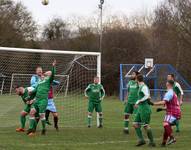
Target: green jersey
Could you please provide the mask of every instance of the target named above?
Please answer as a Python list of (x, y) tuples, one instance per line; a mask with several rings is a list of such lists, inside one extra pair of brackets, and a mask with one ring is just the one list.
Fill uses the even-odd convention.
[(182, 89), (179, 83), (178, 82), (174, 82), (173, 90), (176, 94), (178, 96), (179, 98), (179, 96), (184, 94)]
[(148, 100), (150, 97), (150, 92), (148, 87), (146, 86), (148, 85), (143, 84), (141, 85), (140, 86), (138, 92), (138, 101), (136, 102), (139, 102), (138, 112), (143, 113), (143, 112), (147, 113), (145, 112), (150, 113), (151, 111), (149, 103), (148, 105)]
[(130, 80), (127, 85), (128, 93), (128, 103), (133, 104), (135, 104), (138, 99), (138, 93), (139, 87), (137, 81), (133, 80)]
[(45, 77), (44, 79), (39, 81), (37, 87), (35, 89), (36, 94), (36, 98), (37, 100), (46, 99), (48, 98), (48, 95), (52, 81), (53, 81), (55, 73), (55, 67), (53, 67), (52, 70), (52, 75), (50, 76)]
[(25, 103), (30, 100), (34, 99), (35, 95), (36, 94), (33, 94), (29, 95), (29, 90), (30, 89), (26, 88), (25, 87), (23, 95), (21, 95), (21, 97), (24, 103)]
[(89, 98), (89, 102), (90, 101), (97, 103), (101, 102), (101, 100), (105, 95), (105, 91), (102, 85), (100, 84), (89, 84), (87, 88), (85, 90), (85, 95)]

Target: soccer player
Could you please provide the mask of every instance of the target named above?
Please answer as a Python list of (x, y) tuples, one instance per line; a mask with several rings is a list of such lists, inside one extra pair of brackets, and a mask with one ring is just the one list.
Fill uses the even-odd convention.
[(143, 79), (143, 75), (139, 74), (137, 77), (137, 79), (139, 86), (138, 95), (138, 99), (135, 105), (135, 108), (137, 108), (137, 110), (134, 122), (134, 127), (137, 135), (139, 139), (139, 140), (136, 146), (141, 146), (145, 144), (147, 144), (146, 143), (142, 134), (141, 127), (142, 126), (143, 126), (147, 133), (147, 134), (149, 141), (149, 146), (154, 147), (155, 147), (154, 139), (153, 136), (151, 128), (149, 124), (150, 124), (151, 114), (151, 109), (149, 104), (150, 100), (150, 93), (149, 89), (145, 83), (144, 83)]
[(33, 75), (31, 78), (31, 82), (30, 80), (31, 87), (37, 88), (35, 87), (37, 86), (39, 81), (40, 81), (43, 74), (43, 71), (41, 66), (38, 66), (36, 69), (36, 75)]
[(139, 72), (135, 71), (133, 73), (132, 71), (131, 79), (128, 83), (127, 85), (127, 89), (128, 93), (126, 97), (127, 97), (125, 101), (124, 119), (124, 133), (129, 134), (129, 128), (128, 130), (129, 122), (129, 116), (133, 114), (134, 112), (135, 114), (135, 110), (134, 106), (138, 99), (138, 91), (139, 87), (138, 83), (136, 79), (137, 75), (140, 74)]
[[(174, 85), (174, 81), (172, 80), (168, 80), (166, 84), (167, 90), (168, 90), (165, 95), (162, 101), (156, 102), (153, 104), (157, 106), (164, 105), (166, 105), (166, 113), (165, 118), (163, 123), (164, 131), (162, 145), (160, 146), (166, 146), (166, 144), (169, 145), (176, 142), (176, 140), (172, 134), (172, 126), (175, 125), (176, 121), (181, 119), (181, 114), (180, 105), (176, 94), (173, 89)], [(167, 139), (169, 138), (169, 140)], [(167, 141), (168, 140), (168, 143)]]
[(47, 71), (49, 72), (44, 73), (44, 76), (42, 76), (40, 81), (39, 81), (37, 86), (33, 92), (34, 93), (36, 94), (36, 99), (33, 105), (32, 106), (30, 113), (30, 124), (29, 129), (27, 134), (30, 136), (33, 136), (34, 134), (34, 128), (36, 123), (35, 118), (35, 114), (38, 113), (39, 113), (42, 125), (42, 130), (41, 134), (44, 135), (45, 135), (46, 131), (46, 127), (45, 112), (47, 107), (48, 101), (48, 95), (50, 88), (51, 85), (54, 78), (55, 72), (56, 59), (52, 64), (52, 71)]
[(22, 112), (21, 111), (20, 119), (21, 127), (16, 129), (16, 132), (25, 132), (25, 129), (26, 117), (29, 113), (31, 108), (32, 102), (33, 104), (33, 98), (36, 96), (32, 95), (29, 95), (29, 94), (32, 90), (32, 88), (31, 87), (25, 88), (21, 86), (17, 86), (15, 89), (16, 94), (20, 96), (22, 99), (24, 103), (24, 108)]
[[(183, 103), (183, 97), (184, 93), (179, 83), (175, 81), (175, 77), (174, 74), (170, 74), (167, 76), (167, 80), (170, 80), (174, 81), (173, 89), (177, 96), (179, 100), (181, 106)], [(176, 122), (176, 132), (180, 132), (180, 126), (179, 128), (180, 124), (178, 119)]]
[(101, 102), (103, 99), (105, 95), (105, 91), (102, 85), (99, 83), (100, 81), (99, 77), (94, 77), (94, 82), (93, 84), (89, 84), (87, 88), (85, 90), (85, 95), (88, 99), (89, 100), (88, 107), (88, 127), (90, 128), (91, 126), (92, 114), (94, 110), (95, 108), (95, 110), (99, 115), (99, 123), (100, 123), (98, 128), (102, 128), (103, 126), (103, 116)]
[(56, 107), (54, 101), (53, 96), (54, 98), (53, 93), (53, 86), (59, 85), (60, 83), (59, 81), (53, 80), (53, 82), (50, 88), (50, 90), (48, 96), (48, 104), (47, 106), (45, 115), (46, 121), (47, 124), (51, 125), (51, 123), (49, 121), (49, 114), (52, 113), (54, 120), (54, 126), (57, 131), (58, 131), (58, 115)]

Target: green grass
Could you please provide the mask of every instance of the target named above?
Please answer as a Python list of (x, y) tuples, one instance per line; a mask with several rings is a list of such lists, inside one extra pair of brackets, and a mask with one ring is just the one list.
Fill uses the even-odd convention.
[[(130, 129), (130, 135), (124, 135), (122, 131), (123, 127), (123, 111), (124, 107), (122, 103), (115, 98), (114, 97), (106, 98), (103, 103), (104, 117), (104, 129), (97, 129), (95, 125), (91, 129), (86, 128), (85, 123), (85, 107), (81, 110), (79, 108), (80, 113), (84, 113), (80, 117), (84, 116), (83, 120), (78, 118), (75, 122), (74, 118), (70, 122), (66, 114), (72, 113), (72, 109), (76, 109), (77, 105), (72, 105), (73, 101), (62, 103), (65, 104), (64, 109), (66, 110), (59, 110), (61, 118), (60, 131), (56, 132), (52, 127), (48, 127), (48, 131), (46, 136), (41, 136), (39, 129), (36, 137), (31, 138), (27, 137), (25, 133), (16, 133), (15, 128), (19, 126), (19, 122), (18, 118), (20, 110), (22, 110), (22, 104), (16, 96), (0, 96), (0, 103), (1, 101), (0, 110), (0, 150), (42, 150), (122, 150), (126, 149), (131, 150), (145, 150), (150, 149), (146, 145), (141, 148), (136, 148), (135, 145), (137, 140), (134, 131), (132, 127)], [(169, 149), (186, 150), (190, 149), (191, 129), (191, 116), (190, 114), (191, 106), (189, 103), (185, 103), (183, 107), (183, 117), (181, 121), (181, 132), (178, 134), (175, 133), (177, 139), (177, 143), (166, 148), (160, 148), (159, 144), (160, 144), (163, 132), (162, 123), (164, 113), (157, 113), (153, 110), (151, 125), (153, 130), (155, 139), (158, 147), (151, 149)], [(87, 102), (84, 100), (79, 104), (84, 104)], [(65, 127), (65, 125), (69, 126), (69, 122), (71, 123), (71, 127)], [(66, 106), (73, 108), (67, 110)], [(77, 127), (78, 122), (81, 127)], [(58, 101), (58, 105), (62, 104)], [(66, 111), (71, 111), (67, 113)]]

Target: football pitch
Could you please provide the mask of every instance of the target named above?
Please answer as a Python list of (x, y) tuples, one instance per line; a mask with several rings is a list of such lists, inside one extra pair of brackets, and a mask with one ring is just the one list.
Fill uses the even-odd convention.
[[(60, 129), (57, 133), (52, 126), (48, 126), (47, 136), (40, 136), (40, 131), (38, 128), (37, 136), (31, 137), (26, 136), (26, 133), (16, 133), (15, 130), (19, 125), (19, 114), (22, 108), (22, 104), (18, 97), (14, 96), (0, 96), (0, 150), (41, 150), (124, 150), (128, 150), (167, 149), (188, 150), (190, 149), (191, 131), (191, 107), (190, 103), (184, 103), (182, 108), (182, 112), (183, 116), (181, 122), (181, 133), (174, 133), (177, 139), (177, 143), (166, 148), (160, 148), (163, 131), (162, 123), (164, 112), (160, 113), (156, 113), (154, 107), (153, 110), (151, 124), (157, 146), (156, 148), (150, 148), (146, 145), (142, 147), (138, 148), (134, 146), (137, 141), (134, 131), (131, 123), (130, 134), (128, 135), (123, 134), (123, 113), (124, 105), (115, 97), (108, 97), (103, 101), (104, 119), (104, 129), (98, 129), (95, 125), (89, 129), (85, 125), (77, 126), (65, 127), (61, 124), (65, 123), (61, 120)], [(64, 117), (61, 110), (60, 116)], [(84, 116), (84, 122), (87, 120)], [(75, 123), (75, 120), (72, 121)]]

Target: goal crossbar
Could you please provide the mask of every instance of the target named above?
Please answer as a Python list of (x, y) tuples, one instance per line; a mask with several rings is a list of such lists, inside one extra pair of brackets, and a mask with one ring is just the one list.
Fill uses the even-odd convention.
[(79, 55), (90, 55), (99, 56), (102, 54), (98, 52), (89, 52), (73, 51), (68, 51), (62, 50), (64, 51), (60, 50), (54, 50), (38, 49), (34, 49), (18, 48), (2, 47), (0, 47), (0, 51), (9, 51), (22, 52), (37, 53), (46, 53), (61, 54), (67, 54), (71, 55), (69, 54), (74, 55), (72, 54)]

